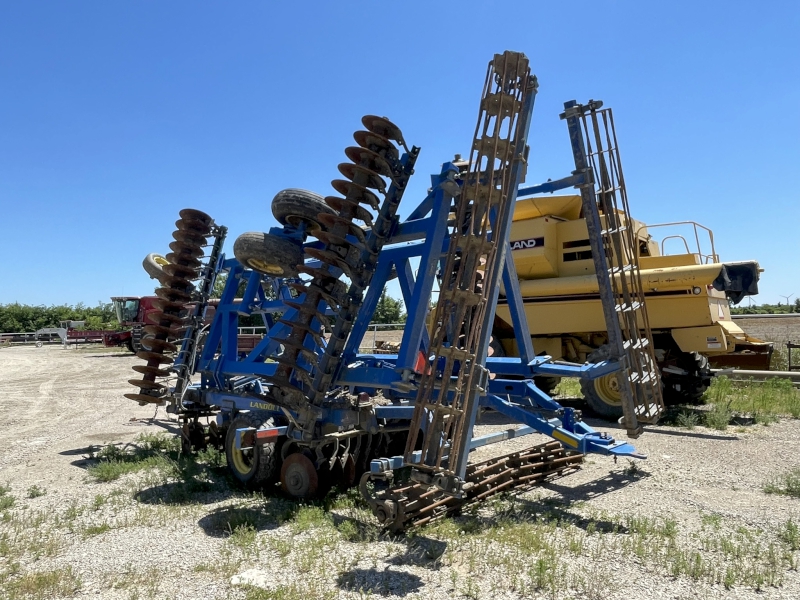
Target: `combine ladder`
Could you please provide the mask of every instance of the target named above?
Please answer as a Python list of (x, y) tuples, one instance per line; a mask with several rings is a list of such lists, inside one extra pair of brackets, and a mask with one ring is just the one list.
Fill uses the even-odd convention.
[(560, 116), (567, 121), (576, 169), (574, 174), (584, 181), (578, 186), (582, 197), (583, 214), (586, 221), (608, 334), (609, 360), (621, 363), (617, 378), (624, 416), (619, 421), (626, 426), (628, 437), (637, 438), (642, 432), (642, 423), (656, 423), (664, 410), (661, 381), (655, 358), (651, 332), (640, 278), (638, 260), (638, 244), (631, 220), (611, 109), (600, 110), (603, 102), (590, 100), (585, 106), (572, 101), (565, 103), (565, 112)]

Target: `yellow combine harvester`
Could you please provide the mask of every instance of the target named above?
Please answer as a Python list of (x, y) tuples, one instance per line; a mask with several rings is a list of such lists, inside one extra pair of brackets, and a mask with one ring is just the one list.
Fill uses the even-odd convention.
[[(756, 294), (760, 270), (757, 261), (721, 263), (715, 251), (712, 231), (702, 226), (689, 222), (649, 226), (632, 219), (626, 225), (633, 228), (638, 245), (641, 280), (654, 339), (655, 355), (662, 375), (665, 399), (673, 404), (700, 399), (711, 380), (710, 366), (739, 366), (757, 369), (768, 369), (772, 345), (745, 334), (730, 318), (729, 302), (737, 303), (747, 295)], [(509, 241), (536, 353), (570, 361), (597, 362), (606, 358), (607, 335), (586, 225), (581, 213), (581, 196), (547, 196), (518, 200)], [(611, 375), (592, 381), (582, 381), (582, 389), (586, 400), (595, 411), (605, 416), (618, 417), (622, 412), (616, 377)], [(507, 354), (515, 354), (509, 309), (501, 300), (497, 313), (494, 331)], [(545, 378), (536, 382), (540, 387), (552, 390), (559, 380), (555, 378)], [(666, 242), (672, 247), (681, 246), (678, 254), (665, 254)], [(660, 244), (653, 234), (665, 232)]]

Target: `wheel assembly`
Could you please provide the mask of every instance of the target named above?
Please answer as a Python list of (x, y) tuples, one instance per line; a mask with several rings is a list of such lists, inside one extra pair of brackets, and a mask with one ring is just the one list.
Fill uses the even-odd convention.
[(283, 490), (292, 497), (300, 499), (307, 499), (312, 498), (316, 495), (319, 485), (319, 479), (318, 474), (313, 462), (304, 453), (292, 453), (284, 461), (281, 470), (281, 485)]
[(275, 443), (269, 443), (242, 450), (236, 448), (236, 430), (245, 428), (257, 427), (258, 423), (253, 422), (247, 417), (242, 415), (235, 418), (228, 427), (224, 445), (226, 458), (229, 469), (236, 480), (249, 488), (254, 489), (273, 481), (277, 470), (277, 455)]
[[(591, 380), (581, 379), (580, 383), (582, 392), (587, 403), (596, 414), (613, 419), (623, 416), (621, 395), (616, 372)], [(586, 362), (597, 363), (607, 359), (609, 355), (608, 348), (604, 345), (589, 354)]]
[(292, 188), (280, 191), (274, 198), (271, 206), (273, 215), (280, 224), (297, 228), (304, 226), (307, 232), (313, 233), (322, 229), (320, 214), (334, 215), (334, 211), (325, 202), (322, 196), (306, 190)]
[(164, 276), (164, 267), (169, 264), (169, 261), (162, 255), (154, 253), (149, 253), (144, 259), (142, 265), (147, 274), (153, 279), (161, 280)]
[(298, 276), (298, 265), (303, 264), (303, 254), (302, 247), (297, 243), (287, 238), (258, 232), (248, 232), (239, 236), (235, 241), (233, 251), (238, 261), (244, 265), (269, 276), (286, 278)]
[[(595, 413), (601, 416), (616, 420), (623, 416), (622, 397), (619, 385), (618, 372), (614, 372), (597, 378), (593, 380), (587, 380), (581, 379), (580, 383), (582, 392), (587, 403)], [(587, 363), (597, 363), (609, 359), (609, 348), (604, 345), (587, 355)], [(658, 369), (656, 365), (652, 365), (651, 369)]]
[(665, 386), (665, 399), (670, 405), (685, 403), (695, 404), (701, 401), (705, 392), (711, 384), (712, 375), (708, 358), (696, 352), (680, 352), (674, 362), (674, 366), (679, 373), (673, 373), (669, 367), (664, 369), (663, 381)]

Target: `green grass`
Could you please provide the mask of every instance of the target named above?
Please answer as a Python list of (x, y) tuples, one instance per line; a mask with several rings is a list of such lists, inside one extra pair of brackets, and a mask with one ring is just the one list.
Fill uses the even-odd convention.
[(5, 510), (10, 508), (14, 505), (15, 499), (14, 497), (10, 495), (11, 487), (7, 485), (0, 484), (0, 510)]
[(111, 530), (111, 526), (107, 523), (103, 523), (98, 525), (92, 525), (85, 527), (84, 532), (83, 530), (84, 537), (89, 537), (101, 534)]
[(785, 523), (783, 525), (780, 534), (781, 540), (789, 547), (792, 552), (800, 550), (800, 527), (791, 518)]
[(27, 493), (27, 498), (31, 499), (43, 496), (47, 493), (45, 489), (41, 488), (37, 485), (33, 485), (28, 488)]
[(725, 376), (719, 376), (714, 378), (704, 397), (707, 404), (711, 405), (711, 410), (704, 415), (704, 424), (711, 428), (725, 430), (731, 422), (740, 422), (747, 419), (756, 424), (768, 425), (783, 417), (800, 418), (800, 391), (794, 387), (790, 379), (771, 378), (762, 383), (750, 381), (739, 382), (733, 381)]
[[(0, 582), (8, 600), (43, 600), (56, 597), (71, 596), (81, 587), (81, 580), (71, 567), (66, 568), (28, 573), (18, 576), (0, 575)], [(3, 581), (4, 576), (7, 580)]]
[(133, 444), (122, 448), (115, 445), (106, 446), (99, 451), (96, 456), (98, 463), (89, 467), (87, 471), (90, 477), (99, 482), (107, 482), (114, 481), (126, 474), (152, 468), (164, 470), (169, 470), (171, 466), (171, 460), (177, 459), (180, 448), (180, 439), (176, 436), (172, 436), (165, 434), (144, 434), (137, 437)]
[(555, 389), (554, 392), (557, 397), (570, 398), (582, 397), (582, 393), (580, 383), (580, 379), (576, 378), (571, 378), (563, 377)]
[(698, 414), (694, 412), (685, 411), (681, 411), (675, 418), (675, 422), (676, 426), (690, 430), (694, 429), (700, 422), (700, 418)]
[(772, 494), (786, 495), (791, 497), (800, 498), (800, 467), (796, 467), (790, 471), (773, 477), (769, 482), (764, 485), (763, 490), (765, 493)]
[[(154, 491), (165, 494), (157, 500), (172, 504), (190, 503), (196, 494), (212, 491), (216, 482), (215, 470), (221, 471), (225, 464), (224, 454), (217, 450), (209, 448), (191, 456), (182, 454), (179, 437), (163, 433), (139, 435), (132, 443), (122, 447), (111, 445), (102, 448), (94, 457), (97, 462), (88, 468), (87, 472), (90, 479), (99, 482), (113, 482), (127, 474), (144, 471), (151, 471), (159, 475), (162, 489)], [(163, 485), (170, 481), (176, 484), (169, 487)], [(156, 488), (160, 482), (151, 481)]]
[(320, 600), (332, 600), (337, 597), (337, 594), (331, 591), (317, 591), (316, 593), (301, 585), (295, 584), (283, 585), (268, 590), (252, 586), (244, 586), (245, 590), (245, 600), (306, 600), (312, 598)]

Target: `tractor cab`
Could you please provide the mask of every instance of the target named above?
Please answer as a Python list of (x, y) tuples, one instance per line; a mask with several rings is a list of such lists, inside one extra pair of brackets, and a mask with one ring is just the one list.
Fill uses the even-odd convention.
[(111, 299), (114, 306), (116, 317), (121, 326), (128, 326), (141, 321), (139, 314), (140, 308), (140, 303), (141, 299), (138, 297), (112, 297)]

